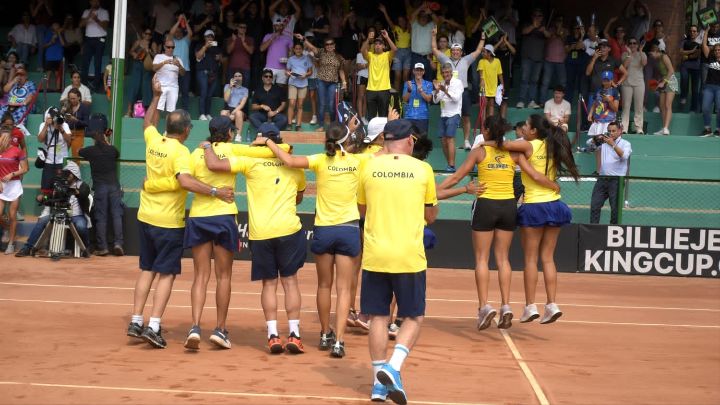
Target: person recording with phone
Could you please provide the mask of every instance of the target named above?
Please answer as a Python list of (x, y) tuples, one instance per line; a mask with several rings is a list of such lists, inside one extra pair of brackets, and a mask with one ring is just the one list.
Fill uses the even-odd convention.
[(222, 50), (218, 47), (214, 31), (208, 29), (204, 33), (204, 42), (196, 48), (195, 54), (196, 62), (196, 77), (200, 95), (199, 106), (200, 120), (211, 120), (210, 113), (211, 99), (217, 87), (218, 83), (219, 66), (221, 58), (221, 54)]
[(82, 103), (82, 95), (78, 89), (73, 88), (68, 92), (68, 96), (60, 111), (64, 120), (66, 121), (72, 133), (70, 146), (73, 157), (77, 157), (79, 150), (83, 147), (85, 131), (90, 114), (90, 107), (86, 104)]
[(629, 159), (632, 152), (631, 144), (626, 140), (622, 139), (622, 127), (616, 120), (607, 125), (607, 134), (597, 135), (590, 140), (598, 147), (595, 152), (599, 163), (598, 171), (601, 177), (598, 177), (592, 192), (590, 214), (590, 223), (599, 223), (601, 210), (605, 200), (609, 200), (611, 211), (610, 224), (618, 224), (618, 196), (617, 196), (619, 176), (627, 176)]
[(175, 47), (175, 41), (169, 38), (165, 40), (163, 47), (163, 53), (158, 53), (153, 60), (153, 68), (161, 85), (162, 91), (157, 109), (167, 112), (173, 112), (176, 108), (179, 92), (179, 77), (185, 74), (186, 70), (182, 60), (173, 54)]
[(245, 107), (249, 97), (249, 90), (243, 86), (244, 79), (243, 74), (239, 71), (235, 71), (228, 84), (225, 85), (223, 95), (225, 102), (225, 108), (221, 111), (221, 115), (227, 116), (235, 123), (235, 142), (242, 142), (242, 133), (245, 116)]

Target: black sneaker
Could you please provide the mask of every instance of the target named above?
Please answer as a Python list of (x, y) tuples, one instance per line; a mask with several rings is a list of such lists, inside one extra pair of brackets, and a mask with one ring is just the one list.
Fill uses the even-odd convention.
[(142, 332), (143, 334), (143, 330), (142, 326), (136, 323), (132, 322), (130, 322), (128, 326), (127, 332), (127, 336), (133, 337), (136, 338), (141, 338)]
[(157, 332), (153, 331), (148, 325), (143, 331), (141, 337), (144, 340), (154, 347), (157, 348), (164, 348), (168, 345), (165, 340), (162, 336), (162, 331), (161, 327)]
[(319, 345), (319, 349), (325, 351), (325, 350), (329, 350), (332, 345), (335, 344), (336, 340), (336, 336), (333, 330), (330, 330), (330, 332), (325, 334), (321, 333)]
[(716, 129), (713, 133), (714, 136), (716, 137), (720, 137), (720, 129)]
[(123, 247), (119, 245), (115, 245), (112, 250), (113, 255), (118, 256), (124, 256), (124, 251)]
[(331, 357), (337, 358), (341, 358), (345, 356), (344, 342), (340, 341), (337, 341), (332, 347), (330, 354)]
[(108, 255), (109, 253), (110, 252), (106, 249), (98, 249), (100, 250), (96, 250), (92, 253), (96, 256), (100, 256), (103, 257)]
[(15, 257), (19, 257), (34, 256), (34, 254), (31, 247), (23, 247), (22, 249), (15, 253)]
[(188, 333), (184, 346), (186, 349), (195, 350), (199, 349), (199, 345), (201, 337), (201, 328), (197, 325), (193, 325)]
[(705, 127), (701, 135), (701, 137), (708, 137), (712, 136), (712, 132), (711, 128)]

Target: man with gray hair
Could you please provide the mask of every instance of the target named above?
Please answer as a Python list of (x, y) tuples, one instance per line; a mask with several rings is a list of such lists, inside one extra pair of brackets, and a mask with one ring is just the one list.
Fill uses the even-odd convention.
[(462, 97), (464, 91), (462, 82), (458, 79), (453, 77), (453, 67), (451, 63), (444, 63), (441, 68), (443, 81), (434, 81), (433, 102), (440, 103), (441, 113), (439, 132), (441, 139), (443, 152), (448, 163), (446, 171), (450, 173), (455, 172), (455, 136), (461, 120), (460, 116), (463, 102)]

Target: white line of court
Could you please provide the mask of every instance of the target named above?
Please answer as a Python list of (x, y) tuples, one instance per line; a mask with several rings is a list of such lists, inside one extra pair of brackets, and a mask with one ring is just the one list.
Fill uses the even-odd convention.
[(498, 329), (503, 337), (506, 344), (510, 350), (513, 356), (531, 387), (540, 405), (549, 405), (549, 402), (545, 394), (537, 380), (524, 359), (523, 358), (507, 331), (503, 329)]
[[(704, 329), (720, 329), (720, 325), (673, 324), (651, 323), (614, 322), (606, 321), (563, 320), (562, 320), (557, 323), (567, 323), (607, 325), (630, 326), (655, 327), (695, 328)], [(0, 298), (0, 302), (36, 303), (49, 304), (82, 305), (117, 306), (132, 306), (132, 303), (91, 302), (81, 301), (47, 300), (25, 299)], [(473, 320), (478, 318), (471, 316), (429, 315), (425, 315), (425, 319)], [(230, 307), (229, 310), (258, 312), (262, 311), (262, 308), (234, 307)], [(189, 305), (168, 304), (167, 307), (172, 308), (186, 309), (192, 307)], [(307, 313), (316, 314), (316, 310), (301, 310), (302, 313)], [(205, 306), (204, 308), (209, 310), (216, 309), (214, 306)]]
[[(720, 312), (720, 308), (695, 308), (673, 307), (640, 306), (624, 305), (604, 305), (592, 304), (562, 303), (561, 306), (613, 309), (665, 310), (703, 312)], [(34, 283), (0, 282), (0, 286), (18, 286), (48, 288), (96, 289), (114, 290), (123, 291), (133, 291), (133, 287), (102, 286), (74, 285), (40, 284)], [(458, 299), (436, 298), (425, 298), (429, 302), (446, 302), (469, 303), (477, 303), (476, 299)], [(232, 295), (248, 295), (259, 296), (260, 292), (233, 291)], [(189, 289), (173, 289), (173, 292), (190, 293)], [(511, 301), (510, 304), (520, 304), (524, 305), (525, 301)], [(316, 294), (302, 294), (303, 297), (315, 297)], [(215, 290), (208, 290), (207, 294), (214, 294)], [(283, 292), (278, 292), (278, 296), (284, 296)], [(490, 303), (499, 303), (499, 301), (492, 301), (491, 299)]]

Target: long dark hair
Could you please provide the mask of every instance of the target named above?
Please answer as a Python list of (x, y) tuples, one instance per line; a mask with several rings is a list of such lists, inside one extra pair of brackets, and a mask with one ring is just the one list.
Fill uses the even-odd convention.
[(347, 129), (344, 125), (337, 122), (332, 122), (328, 127), (326, 131), (325, 148), (325, 152), (327, 156), (334, 157), (338, 149), (340, 149), (340, 145), (336, 143), (347, 135)]
[(232, 136), (228, 133), (231, 131), (227, 130), (229, 131), (211, 133), (207, 140), (208, 141), (212, 143), (224, 142), (228, 142)]
[(558, 173), (563, 172), (570, 174), (577, 183), (580, 174), (575, 163), (572, 151), (572, 147), (566, 133), (561, 129), (552, 125), (546, 118), (538, 114), (532, 114), (529, 119), (531, 127), (537, 130), (539, 139), (545, 142), (546, 148), (546, 159), (545, 176), (549, 173), (551, 167), (554, 167)]
[(486, 118), (485, 123), (486, 130), (485, 141), (495, 141), (498, 148), (502, 148), (505, 133), (510, 129), (509, 123), (503, 118), (499, 115), (494, 115)]

